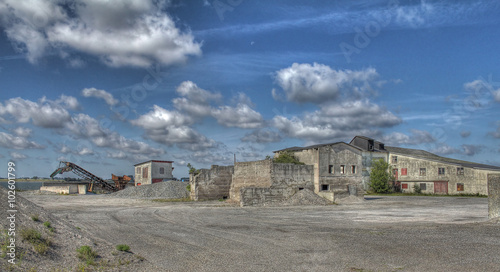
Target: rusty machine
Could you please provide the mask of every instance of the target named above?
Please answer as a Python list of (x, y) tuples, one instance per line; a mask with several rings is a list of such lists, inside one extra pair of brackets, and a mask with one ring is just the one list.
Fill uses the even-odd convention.
[(67, 172), (72, 172), (80, 177), (89, 181), (88, 191), (90, 192), (93, 191), (94, 185), (98, 186), (107, 191), (111, 192), (115, 192), (119, 190), (124, 188), (124, 183), (122, 187), (121, 183), (115, 181), (115, 185), (107, 182), (91, 173), (79, 166), (73, 163), (69, 162), (61, 161), (58, 169), (57, 169), (49, 176), (52, 178), (58, 174), (61, 174)]

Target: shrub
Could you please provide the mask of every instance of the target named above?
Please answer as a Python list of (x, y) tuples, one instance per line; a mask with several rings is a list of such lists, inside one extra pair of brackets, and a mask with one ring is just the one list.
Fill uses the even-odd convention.
[(29, 243), (34, 244), (39, 242), (42, 240), (41, 235), (41, 233), (34, 229), (22, 229), (20, 232), (22, 239), (29, 242)]
[(78, 258), (84, 261), (86, 261), (87, 264), (93, 264), (95, 259), (98, 255), (96, 251), (92, 250), (93, 249), (89, 246), (82, 246), (76, 250), (78, 254)]
[(186, 188), (188, 192), (191, 192), (191, 186), (189, 185), (187, 185)]
[(124, 244), (120, 244), (116, 246), (116, 249), (119, 251), (129, 251), (130, 249), (130, 247), (128, 245)]
[(419, 194), (421, 194), (421, 190), (422, 191), (420, 186), (418, 185), (420, 184), (414, 184), (413, 189), (414, 189), (414, 193)]
[(294, 155), (294, 153), (290, 151), (282, 151), (284, 152), (280, 152), (278, 157), (273, 159), (273, 162), (278, 163), (291, 163), (295, 164), (304, 165), (304, 163), (299, 161)]
[(390, 173), (390, 165), (382, 159), (372, 160), (372, 168), (370, 174), (370, 181), (369, 185), (374, 192), (379, 193), (386, 193), (390, 191), (389, 182), (393, 180), (393, 177)]

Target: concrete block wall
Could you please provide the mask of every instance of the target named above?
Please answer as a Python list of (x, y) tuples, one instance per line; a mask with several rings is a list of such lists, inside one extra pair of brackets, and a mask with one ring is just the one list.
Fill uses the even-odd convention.
[(201, 169), (198, 175), (191, 175), (190, 178), (191, 191), (190, 195), (191, 199), (196, 201), (201, 200), (214, 200), (224, 198), (228, 198), (232, 180), (232, 176), (234, 172), (234, 166), (224, 166), (212, 165), (210, 169)]
[(500, 174), (489, 174), (488, 177), (488, 205), (489, 217), (490, 219), (495, 218), (500, 218)]
[(230, 195), (231, 201), (240, 202), (240, 188), (254, 187), (267, 188), (271, 187), (271, 172), (272, 160), (259, 160), (261, 161), (243, 162), (238, 162), (235, 164), (229, 196)]
[(283, 201), (290, 197), (301, 189), (305, 189), (314, 190), (314, 165), (308, 165), (285, 164), (277, 163), (271, 163), (270, 165), (271, 172), (270, 179), (271, 183), (270, 186), (254, 186), (240, 187), (239, 196), (239, 201), (241, 206), (263, 205), (263, 206)]

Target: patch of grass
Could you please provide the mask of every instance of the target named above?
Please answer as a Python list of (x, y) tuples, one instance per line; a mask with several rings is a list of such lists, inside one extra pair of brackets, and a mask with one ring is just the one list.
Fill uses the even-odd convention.
[(10, 241), (9, 240), (8, 231), (6, 230), (2, 230), (0, 234), (0, 248), (1, 252), (0, 257), (2, 258), (6, 257), (8, 250), (7, 246), (8, 246)]
[(31, 219), (36, 222), (39, 221), (39, 216), (36, 214), (32, 215), (31, 214)]
[(116, 246), (116, 249), (119, 251), (127, 251), (127, 253), (130, 249), (130, 247), (128, 245), (124, 244), (120, 244)]
[(144, 259), (146, 258), (140, 255), (135, 255), (135, 256), (138, 260), (142, 261), (146, 260)]
[(154, 199), (151, 201), (156, 202), (189, 202), (192, 200), (189, 198), (179, 198), (177, 199)]
[(51, 223), (49, 221), (45, 221), (44, 224), (45, 227), (50, 228), (51, 227)]
[(82, 246), (76, 250), (78, 254), (78, 258), (86, 262), (86, 264), (91, 265), (95, 264), (95, 259), (96, 259), (98, 255), (96, 251), (92, 250), (93, 249), (89, 246)]
[(31, 229), (21, 229), (20, 234), (22, 239), (33, 245), (34, 251), (40, 254), (45, 254), (50, 247), (51, 243), (51, 241), (47, 239), (43, 238), (41, 233), (34, 229), (30, 228)]

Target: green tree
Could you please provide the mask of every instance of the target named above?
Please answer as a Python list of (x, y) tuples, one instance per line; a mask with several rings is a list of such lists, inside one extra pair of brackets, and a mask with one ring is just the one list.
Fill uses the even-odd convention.
[(187, 166), (189, 169), (189, 174), (192, 174), (197, 175), (199, 172), (199, 170), (195, 168), (189, 163), (188, 162)]
[(277, 163), (290, 163), (304, 165), (304, 163), (299, 161), (294, 155), (293, 152), (289, 151), (284, 151), (280, 153), (278, 157), (273, 159), (274, 162)]
[(385, 160), (382, 159), (372, 160), (372, 166), (370, 174), (370, 181), (369, 185), (374, 192), (379, 193), (386, 193), (390, 191), (389, 183), (393, 180), (393, 176), (391, 175), (390, 166)]

